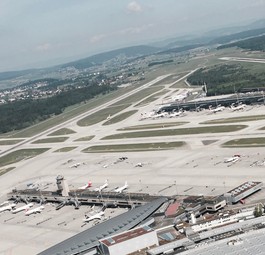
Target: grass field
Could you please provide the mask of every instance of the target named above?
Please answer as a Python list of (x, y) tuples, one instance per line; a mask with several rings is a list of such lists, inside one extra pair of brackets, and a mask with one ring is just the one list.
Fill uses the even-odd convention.
[(0, 145), (13, 145), (23, 141), (23, 139), (18, 139), (14, 140), (0, 140)]
[(132, 110), (130, 111), (129, 111), (119, 114), (116, 116), (115, 116), (107, 121), (102, 124), (104, 125), (109, 125), (117, 123), (124, 120), (128, 118), (137, 112), (139, 111), (137, 110)]
[(171, 90), (164, 89), (161, 91), (156, 93), (149, 97), (148, 97), (141, 101), (137, 104), (136, 103), (135, 107), (143, 106), (148, 104), (156, 100), (161, 96), (169, 92)]
[(122, 104), (124, 105), (111, 106), (107, 108), (101, 110), (86, 117), (82, 119), (77, 122), (77, 125), (82, 126), (88, 126), (96, 124), (107, 119), (108, 117), (116, 114), (130, 106), (130, 104)]
[(132, 86), (124, 88), (122, 88), (118, 90), (106, 95), (102, 95), (98, 96), (93, 99), (90, 100), (85, 103), (84, 102), (79, 104), (68, 107), (65, 110), (62, 114), (52, 117), (48, 119), (30, 127), (20, 131), (10, 132), (11, 133), (2, 134), (1, 137), (20, 138), (29, 137), (33, 136), (50, 128), (54, 126), (64, 122), (76, 116), (101, 105), (115, 98), (125, 94), (139, 86), (139, 85), (135, 86)]
[(78, 147), (64, 147), (59, 149), (53, 152), (56, 152), (54, 153), (61, 152), (68, 152), (73, 150)]
[(24, 160), (32, 158), (40, 154), (45, 152), (51, 148), (36, 148), (34, 149), (23, 149), (12, 152), (0, 158), (0, 167), (1, 167), (18, 162)]
[(95, 136), (85, 136), (87, 137), (82, 137), (75, 140), (73, 141), (75, 142), (88, 141), (92, 140)]
[(133, 144), (126, 144), (106, 145), (92, 146), (85, 149), (81, 152), (90, 153), (113, 152), (121, 152), (140, 151), (145, 151), (164, 150), (169, 150), (181, 147), (185, 145), (185, 142), (179, 141), (175, 142), (163, 143), (165, 142), (159, 143), (153, 143)]
[(76, 132), (68, 128), (62, 128), (54, 132), (49, 134), (48, 136), (55, 136), (66, 135), (76, 133)]
[(207, 127), (189, 128), (175, 129), (159, 130), (155, 130), (136, 132), (121, 133), (113, 135), (110, 135), (102, 138), (102, 140), (115, 139), (137, 138), (151, 137), (162, 136), (167, 136), (184, 135), (201, 134), (210, 133), (214, 133), (233, 132), (238, 131), (247, 127), (246, 125), (227, 125), (223, 126), (211, 126)]
[(258, 137), (256, 138), (247, 138), (237, 139), (231, 140), (227, 142), (222, 145), (224, 147), (265, 147), (265, 137)]
[(263, 120), (265, 119), (265, 115), (254, 115), (250, 116), (242, 116), (240, 117), (224, 118), (212, 120), (207, 121), (199, 123), (200, 124), (221, 124), (232, 123), (254, 121)]
[(54, 137), (50, 138), (46, 138), (37, 140), (31, 143), (34, 144), (49, 143), (58, 143), (66, 141), (69, 137)]
[(152, 87), (144, 89), (139, 92), (136, 93), (121, 100), (117, 102), (112, 105), (113, 106), (124, 104), (131, 104), (139, 102), (139, 101), (144, 99), (144, 98), (149, 96), (149, 95), (159, 91), (163, 89), (165, 87), (161, 86), (155, 86), (157, 87)]
[(172, 127), (183, 125), (188, 123), (190, 122), (168, 122), (164, 123), (157, 123), (151, 124), (139, 125), (131, 126), (119, 129), (117, 130), (120, 131), (130, 131), (135, 130), (152, 129), (158, 129)]
[(14, 167), (10, 167), (8, 168), (0, 169), (0, 176), (16, 168)]

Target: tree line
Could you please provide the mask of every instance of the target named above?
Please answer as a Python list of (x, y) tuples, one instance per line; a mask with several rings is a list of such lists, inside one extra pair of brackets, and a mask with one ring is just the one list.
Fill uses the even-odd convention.
[(254, 74), (250, 71), (239, 64), (232, 64), (230, 65), (227, 64), (223, 65), (219, 65), (209, 68), (202, 68), (198, 70), (188, 77), (187, 80), (190, 84), (200, 86), (206, 84), (207, 86), (207, 96), (211, 96), (225, 94), (237, 93), (242, 91), (246, 88), (252, 88), (265, 86), (265, 76), (261, 74)]
[(77, 88), (67, 91), (61, 93), (52, 97), (43, 99), (35, 100), (30, 99), (4, 104), (0, 106), (0, 133), (4, 133), (15, 130), (19, 130), (30, 126), (46, 119), (54, 115), (57, 115), (62, 113), (66, 107), (88, 100), (100, 94), (105, 94), (117, 88), (105, 85), (101, 86), (97, 85), (93, 85), (85, 87), (81, 88)]

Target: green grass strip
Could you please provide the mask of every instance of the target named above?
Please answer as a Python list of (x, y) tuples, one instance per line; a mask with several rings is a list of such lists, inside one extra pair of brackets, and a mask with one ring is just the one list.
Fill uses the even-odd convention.
[(124, 144), (108, 145), (104, 145), (92, 146), (85, 149), (81, 152), (89, 153), (114, 152), (123, 152), (140, 151), (144, 151), (165, 150), (169, 150), (181, 147), (185, 145), (185, 142), (179, 141), (175, 142), (171, 142), (153, 143), (133, 144)]
[(228, 118), (224, 118), (212, 120), (207, 121), (199, 123), (202, 124), (219, 124), (234, 123), (250, 121), (254, 121), (263, 120), (265, 119), (265, 115), (254, 115), (250, 116), (243, 116)]
[(68, 152), (73, 150), (78, 147), (64, 147), (59, 149), (55, 151), (53, 151), (57, 153), (58, 152)]
[(92, 136), (88, 136), (79, 138), (73, 141), (76, 142), (85, 141), (89, 141), (93, 139), (95, 136), (94, 135)]
[(18, 139), (14, 140), (0, 140), (0, 145), (13, 145), (23, 141), (22, 139)]
[(33, 144), (48, 143), (58, 143), (66, 141), (68, 138), (69, 137), (54, 137), (50, 138), (46, 138), (37, 140), (31, 143)]
[(40, 154), (45, 152), (51, 148), (35, 148), (33, 149), (23, 149), (12, 152), (0, 158), (0, 167), (2, 167), (11, 164), (27, 159), (32, 158)]
[(128, 118), (137, 112), (139, 111), (137, 110), (132, 110), (130, 111), (129, 111), (122, 113), (118, 115), (103, 123), (103, 125), (109, 125), (117, 123), (124, 120)]
[(63, 129), (60, 129), (54, 132), (49, 134), (48, 136), (56, 136), (65, 135), (72, 134), (76, 133), (76, 132), (70, 129), (66, 128), (61, 128)]
[(231, 140), (227, 142), (222, 145), (224, 147), (265, 147), (265, 137), (258, 137), (256, 138), (247, 138), (237, 139)]
[(96, 124), (107, 119), (108, 117), (118, 113), (123, 110), (130, 106), (130, 104), (122, 104), (124, 105), (119, 105), (106, 108), (92, 114), (78, 121), (77, 124), (78, 125), (82, 127), (84, 126), (88, 126)]
[(131, 126), (119, 129), (117, 130), (120, 131), (128, 131), (135, 130), (152, 129), (156, 129), (172, 127), (183, 125), (188, 123), (190, 122), (168, 122), (164, 123), (159, 123), (149, 124), (141, 125)]
[(216, 126), (202, 127), (175, 129), (159, 130), (155, 130), (136, 132), (121, 133), (107, 136), (102, 138), (102, 140), (115, 139), (137, 138), (152, 137), (161, 136), (165, 136), (186, 135), (198, 134), (213, 133), (234, 132), (243, 129), (247, 127), (246, 125), (226, 125), (224, 126)]

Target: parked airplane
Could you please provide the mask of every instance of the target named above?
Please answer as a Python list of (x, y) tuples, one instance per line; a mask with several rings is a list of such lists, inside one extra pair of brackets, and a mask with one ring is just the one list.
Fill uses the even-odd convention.
[(27, 210), (33, 206), (33, 203), (28, 203), (30, 204), (27, 204), (16, 209), (10, 211), (14, 214), (25, 210)]
[(75, 163), (77, 164), (72, 164), (74, 165), (70, 166), (70, 168), (74, 168), (75, 167), (76, 168), (80, 166), (80, 163)]
[(104, 211), (101, 211), (93, 215), (89, 216), (85, 215), (85, 218), (82, 220), (85, 222), (89, 222), (96, 219), (100, 220), (104, 215), (105, 214)]
[(87, 181), (89, 182), (83, 186), (82, 186), (77, 189), (82, 190), (92, 187), (90, 186), (92, 186), (92, 182), (91, 181)]
[(114, 190), (114, 192), (121, 193), (130, 186), (126, 183), (128, 182), (126, 181), (124, 186), (119, 187)]
[(239, 155), (235, 155), (232, 157), (228, 158), (224, 160), (224, 163), (234, 163), (240, 159), (238, 158), (242, 157)]
[(147, 112), (141, 113), (141, 117), (140, 120), (144, 120), (150, 118), (152, 118), (154, 115), (155, 114), (154, 111), (152, 111), (148, 113)]
[(225, 109), (225, 106), (219, 105), (217, 107), (212, 109), (211, 106), (209, 108), (210, 112), (214, 113), (222, 111)]
[(7, 205), (11, 202), (8, 201), (4, 201), (4, 202), (0, 204), (0, 207), (5, 206), (3, 205)]
[(162, 117), (160, 118), (167, 117), (169, 115), (168, 112), (162, 111), (161, 113), (157, 113), (151, 117), (154, 119), (159, 118)]
[(239, 103), (237, 106), (234, 106), (234, 103), (232, 103), (231, 106), (232, 111), (243, 110), (246, 106), (246, 104)]
[(184, 112), (180, 110), (176, 112), (177, 111), (173, 110), (174, 111), (169, 114), (169, 118), (181, 116), (183, 113)]
[(9, 210), (7, 211), (11, 211), (15, 206), (16, 208), (16, 204), (14, 203), (13, 203), (0, 207), (0, 212), (3, 212)]
[(44, 206), (40, 206), (38, 207), (37, 207), (33, 209), (27, 210), (25, 211), (25, 215), (28, 216), (32, 214), (38, 213), (42, 213), (40, 212), (44, 210)]
[(104, 189), (108, 187), (108, 180), (105, 180), (105, 183), (99, 187), (94, 189), (94, 191), (96, 191), (100, 192)]

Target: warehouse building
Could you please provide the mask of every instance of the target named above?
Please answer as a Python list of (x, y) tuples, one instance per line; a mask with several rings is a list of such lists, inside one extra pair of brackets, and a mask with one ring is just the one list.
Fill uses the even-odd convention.
[(154, 245), (158, 246), (158, 240), (156, 232), (152, 229), (148, 227), (141, 227), (135, 229), (105, 238), (100, 240), (100, 249), (102, 253), (102, 254), (107, 255), (124, 255), (135, 252), (144, 248), (154, 246)]
[(226, 199), (227, 203), (231, 204), (236, 203), (240, 201), (243, 202), (243, 199), (251, 195), (256, 192), (262, 188), (263, 184), (262, 182), (258, 182), (248, 181), (224, 194), (224, 198)]
[(162, 197), (151, 202), (133, 209), (127, 212), (115, 217), (100, 224), (94, 226), (52, 247), (38, 254), (41, 255), (49, 255), (53, 254), (60, 255), (80, 255), (95, 254), (97, 249), (100, 245), (99, 240), (103, 239), (116, 234), (127, 231), (137, 226), (155, 212), (161, 205), (167, 201), (167, 198)]

